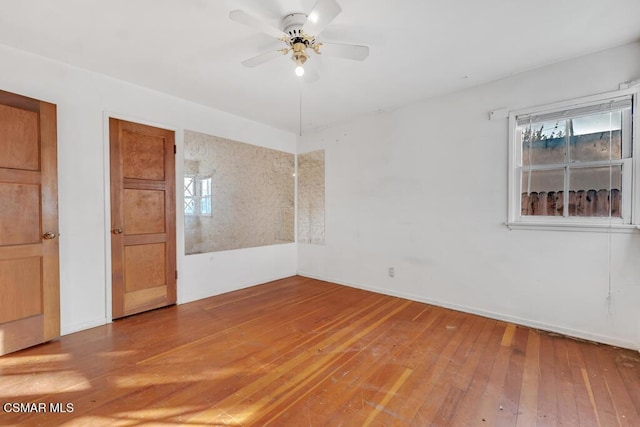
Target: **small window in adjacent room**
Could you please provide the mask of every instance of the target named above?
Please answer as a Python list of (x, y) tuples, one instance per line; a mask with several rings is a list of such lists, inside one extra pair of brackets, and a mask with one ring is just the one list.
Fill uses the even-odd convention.
[(212, 205), (211, 201), (212, 197), (211, 176), (184, 176), (184, 209), (185, 215), (200, 216), (211, 216), (212, 212)]
[(620, 93), (614, 96), (592, 97), (581, 102), (565, 103), (510, 114), (511, 151), (510, 160), (509, 225), (525, 224), (590, 225), (611, 226), (615, 224), (633, 224), (632, 211), (634, 194), (633, 175), (634, 161), (633, 156), (633, 119), (634, 93)]

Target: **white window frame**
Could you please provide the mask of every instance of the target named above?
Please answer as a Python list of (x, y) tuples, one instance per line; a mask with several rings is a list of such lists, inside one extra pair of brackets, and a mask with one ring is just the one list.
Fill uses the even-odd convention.
[[(509, 113), (508, 205), (508, 217), (506, 225), (510, 228), (521, 228), (530, 229), (602, 231), (618, 230), (624, 232), (640, 228), (640, 145), (639, 138), (640, 132), (639, 96), (640, 88), (636, 86), (631, 88), (514, 111)], [(521, 149), (521, 142), (517, 137), (517, 117), (542, 114), (599, 104), (625, 97), (632, 96), (631, 129), (631, 149), (632, 157), (628, 159), (601, 162), (603, 166), (616, 165), (622, 165), (623, 170), (621, 202), (622, 218), (571, 217), (551, 216), (521, 216)], [(597, 166), (596, 162), (590, 162), (589, 166)]]
[[(209, 180), (209, 186), (211, 186), (211, 182), (212, 178), (210, 175), (205, 176), (201, 175), (185, 175), (184, 178), (192, 180), (194, 188), (194, 193), (192, 197), (193, 202), (194, 206), (194, 212), (192, 213), (184, 212), (185, 216), (212, 216), (212, 212), (213, 208), (212, 204), (213, 200), (212, 198), (212, 194), (206, 195), (202, 195), (202, 186), (201, 182), (204, 181)], [(208, 199), (209, 201), (209, 205), (211, 208), (209, 212), (204, 212), (203, 206), (204, 206), (203, 200), (204, 201)]]

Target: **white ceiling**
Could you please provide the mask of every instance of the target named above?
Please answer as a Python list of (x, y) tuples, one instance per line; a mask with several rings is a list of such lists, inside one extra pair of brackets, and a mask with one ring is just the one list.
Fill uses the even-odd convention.
[[(303, 130), (318, 128), (371, 112), (390, 109), (421, 99), (458, 90), (565, 59), (640, 40), (640, 0), (338, 0), (343, 11), (319, 37), (320, 41), (364, 44), (370, 46), (370, 57), (363, 62), (313, 55), (307, 64), (317, 68), (321, 78), (314, 83), (303, 83)], [(229, 11), (239, 9), (264, 16), (276, 27), (282, 15), (292, 11), (309, 12), (317, 0), (0, 0), (0, 43), (98, 72), (294, 132), (298, 132), (300, 83), (293, 71), (294, 63), (285, 56), (255, 68), (242, 67), (240, 61), (281, 45), (270, 37), (230, 20)]]

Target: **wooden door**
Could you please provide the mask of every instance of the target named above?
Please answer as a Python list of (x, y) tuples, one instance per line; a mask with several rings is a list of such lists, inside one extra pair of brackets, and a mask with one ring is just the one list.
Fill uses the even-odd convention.
[(59, 290), (58, 219), (57, 190), (57, 148), (56, 105), (6, 92), (0, 90), (0, 355), (5, 354), (50, 340), (60, 335)]
[(112, 273), (112, 318), (117, 318), (156, 308), (174, 304), (176, 300), (175, 180), (174, 131), (167, 130), (111, 118), (110, 124), (111, 221)]

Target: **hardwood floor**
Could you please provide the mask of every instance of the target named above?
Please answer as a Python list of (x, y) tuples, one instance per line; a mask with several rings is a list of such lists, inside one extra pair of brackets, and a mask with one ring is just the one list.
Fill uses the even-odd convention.
[[(386, 426), (640, 426), (640, 355), (633, 351), (574, 340), (499, 321), (301, 277), (293, 277), (188, 304), (166, 308), (119, 320), (112, 324), (65, 336), (58, 341), (0, 357), (0, 425), (67, 425), (110, 426), (164, 425)], [(31, 402), (29, 409), (47, 409), (38, 413), (7, 412)], [(52, 413), (50, 404), (61, 403), (63, 408), (74, 412)]]

